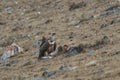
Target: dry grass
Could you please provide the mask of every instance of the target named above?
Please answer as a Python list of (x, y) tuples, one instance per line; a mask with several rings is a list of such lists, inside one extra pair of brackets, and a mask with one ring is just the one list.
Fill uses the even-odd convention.
[[(50, 77), (49, 80), (119, 80), (120, 76), (120, 68), (119, 70), (120, 64), (120, 60), (119, 55), (110, 56), (110, 54), (112, 54), (120, 50), (119, 48), (120, 44), (120, 26), (119, 28), (120, 23), (116, 23), (101, 29), (100, 28), (103, 23), (108, 23), (115, 19), (120, 17), (120, 13), (116, 14), (112, 14), (104, 17), (102, 18), (98, 18), (99, 14), (104, 10), (113, 5), (118, 4), (116, 0), (84, 0), (87, 4), (85, 7), (77, 9), (73, 11), (69, 11), (69, 7), (72, 2), (78, 3), (79, 2), (84, 1), (82, 0), (70, 0), (72, 1), (66, 0), (38, 0), (34, 1), (30, 0), (29, 1), (25, 0), (19, 0), (18, 3), (20, 5), (16, 5), (14, 0), (9, 1), (7, 0), (2, 0), (2, 5), (0, 1), (0, 14), (1, 20), (5, 20), (7, 24), (1, 25), (0, 26), (0, 39), (1, 39), (0, 43), (2, 43), (2, 39), (9, 36), (22, 47), (29, 50), (13, 57), (10, 59), (16, 59), (19, 61), (18, 62), (10, 66), (0, 65), (0, 74), (1, 80), (30, 80), (36, 75), (41, 78), (42, 72), (42, 68), (46, 68), (50, 70), (58, 70), (59, 67), (64, 64), (65, 65), (69, 65), (78, 66), (78, 68), (74, 70), (69, 71), (61, 71), (58, 73)], [(112, 42), (112, 44), (108, 44), (103, 46), (102, 48), (96, 49), (92, 55), (88, 55), (88, 53), (89, 49), (87, 49), (82, 53), (69, 58), (66, 58), (62, 55), (56, 57), (52, 59), (48, 59), (39, 61), (37, 61), (37, 55), (34, 55), (34, 52), (39, 49), (36, 49), (32, 48), (33, 42), (39, 39), (44, 35), (47, 36), (51, 32), (55, 32), (56, 34), (56, 42), (61, 45), (74, 43), (75, 44), (93, 44), (97, 41), (95, 40), (99, 40), (104, 36), (108, 36)], [(15, 10), (10, 14), (9, 14), (4, 10), (6, 6), (10, 6)], [(97, 62), (95, 66), (86, 66), (87, 63), (94, 60), (98, 61)], [(86, 19), (90, 17), (91, 16), (98, 17), (96, 18), (84, 21), (80, 23), (80, 20)], [(74, 33), (74, 37), (71, 42), (71, 40), (68, 35), (72, 32)], [(22, 12), (22, 10), (26, 9), (26, 12), (22, 15), (20, 15), (19, 10), (20, 7)], [(32, 62), (30, 64), (24, 67), (23, 64), (28, 61)], [(18, 30), (12, 32), (12, 30), (16, 28), (16, 27), (20, 27), (16, 29)], [(45, 22), (49, 20), (53, 20), (52, 21), (47, 23)], [(81, 27), (79, 28), (75, 28), (77, 27), (74, 27), (79, 25)], [(36, 14), (40, 11), (40, 15)], [(0, 53), (4, 51), (0, 50)], [(15, 23), (15, 20), (19, 20), (17, 21)], [(28, 27), (33, 26), (30, 28)], [(38, 35), (36, 34), (39, 33)]]

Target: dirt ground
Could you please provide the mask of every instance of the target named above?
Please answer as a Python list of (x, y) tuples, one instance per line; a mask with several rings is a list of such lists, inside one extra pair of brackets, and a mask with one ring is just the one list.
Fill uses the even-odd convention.
[[(116, 11), (113, 13), (102, 15), (102, 11), (103, 12), (113, 6), (120, 6), (120, 1), (118, 0), (0, 0), (0, 51), (1, 53), (5, 50), (6, 46), (10, 45), (13, 42), (15, 42), (24, 49), (24, 52), (15, 56), (10, 58), (18, 61), (10, 66), (6, 66), (6, 64), (0, 64), (0, 80), (32, 80), (34, 76), (41, 77), (42, 77), (43, 69), (45, 68), (49, 70), (58, 70), (61, 65), (68, 65), (77, 66), (77, 68), (73, 70), (69, 70), (61, 71), (52, 76), (47, 79), (50, 80), (120, 80), (120, 21), (116, 22), (115, 21), (115, 20), (120, 19), (120, 11)], [(64, 57), (64, 54), (57, 56), (51, 59), (47, 59), (39, 61), (37, 59), (38, 56), (34, 53), (38, 50), (38, 46), (37, 48), (33, 48), (32, 46), (35, 41), (41, 39), (42, 36), (47, 36), (52, 32), (56, 33), (55, 38), (56, 41), (58, 45), (70, 44), (74, 44), (76, 45), (80, 44), (87, 45), (93, 45), (95, 44), (105, 36), (107, 36), (107, 37), (109, 41), (106, 41), (105, 44), (96, 45), (92, 47), (86, 48), (85, 47), (85, 51), (78, 54), (74, 56), (68, 58)], [(95, 64), (89, 66), (85, 64), (87, 64), (91, 62), (91, 61), (95, 61)], [(30, 62), (28, 65), (24, 66), (25, 62)], [(74, 38), (70, 38), (71, 32), (73, 37)], [(78, 4), (80, 6), (74, 6)], [(120, 7), (117, 8), (120, 9)]]

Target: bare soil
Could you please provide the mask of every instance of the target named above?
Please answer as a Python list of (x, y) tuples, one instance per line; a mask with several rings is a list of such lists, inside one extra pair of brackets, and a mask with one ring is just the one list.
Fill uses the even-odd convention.
[[(42, 77), (43, 70), (41, 69), (46, 68), (49, 70), (58, 70), (61, 65), (68, 65), (77, 66), (77, 69), (64, 71), (61, 71), (52, 76), (47, 79), (50, 80), (120, 80), (120, 52), (119, 54), (120, 48), (120, 22), (115, 23), (110, 25), (111, 21), (115, 20), (120, 17), (120, 12), (112, 14), (108, 14), (104, 16), (101, 16), (101, 13), (107, 9), (113, 6), (118, 5), (119, 7), (120, 3), (119, 0), (0, 0), (0, 45), (2, 48), (0, 51), (1, 53), (5, 50), (6, 46), (10, 45), (13, 42), (15, 42), (25, 50), (29, 50), (24, 52), (20, 54), (10, 58), (10, 59), (14, 59), (19, 61), (18, 62), (11, 65), (12, 66), (7, 66), (3, 64), (0, 64), (0, 80), (31, 80), (35, 76)], [(35, 41), (39, 39), (43, 36), (47, 36), (52, 32), (56, 33), (55, 38), (58, 45), (70, 44), (74, 44), (76, 45), (80, 44), (87, 45), (92, 45), (97, 43), (95, 42), (101, 40), (104, 36), (108, 37), (110, 41), (107, 42), (107, 44), (103, 44), (99, 46), (97, 45), (94, 47), (92, 49), (94, 51), (90, 56), (89, 52), (91, 48), (85, 48), (85, 51), (81, 53), (71, 57), (67, 58), (64, 57), (64, 54), (55, 57), (51, 59), (44, 59), (46, 60), (37, 61), (38, 56), (33, 53), (38, 50), (38, 46), (37, 48), (33, 48), (32, 46)], [(73, 5), (73, 3), (77, 5), (78, 3), (82, 3), (85, 5), (79, 4), (80, 6), (79, 6), (70, 10), (71, 5)], [(97, 61), (95, 65), (89, 66), (85, 65), (92, 61)], [(32, 62), (28, 65), (23, 67), (23, 64), (28, 61)], [(68, 38), (72, 31), (73, 35), (72, 39)], [(101, 27), (102, 24), (109, 24), (109, 25), (102, 28)]]

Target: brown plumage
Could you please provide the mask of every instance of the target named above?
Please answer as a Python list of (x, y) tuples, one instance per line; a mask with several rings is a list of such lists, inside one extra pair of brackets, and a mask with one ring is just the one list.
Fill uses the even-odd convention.
[(46, 55), (46, 53), (49, 54), (54, 51), (56, 50), (56, 46), (57, 46), (55, 41), (54, 44), (50, 44), (48, 41), (48, 38), (47, 40), (44, 36), (42, 39), (42, 44), (40, 46), (39, 50), (39, 54), (38, 59), (42, 59), (40, 58)]

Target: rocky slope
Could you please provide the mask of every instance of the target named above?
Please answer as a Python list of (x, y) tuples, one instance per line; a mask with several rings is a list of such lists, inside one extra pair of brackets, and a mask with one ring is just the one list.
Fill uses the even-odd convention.
[[(51, 71), (57, 71), (61, 65), (67, 65), (76, 66), (76, 68), (72, 70), (67, 70), (59, 71), (55, 74), (49, 77), (48, 76), (48, 80), (104, 80), (120, 80), (120, 47), (119, 49), (120, 43), (120, 4), (119, 0), (0, 0), (0, 50), (1, 54), (5, 49), (5, 48), (13, 42), (16, 42), (18, 44), (24, 49), (23, 53), (10, 58), (10, 60), (16, 60), (12, 65), (7, 65), (10, 63), (0, 64), (0, 76), (1, 80), (31, 80), (35, 77), (41, 78), (43, 72), (47, 69)], [(78, 45), (79, 44), (88, 45), (84, 52), (68, 58), (65, 58), (63, 54), (54, 58), (37, 61), (37, 55), (34, 53), (39, 49), (31, 47), (35, 41), (39, 39), (43, 36), (48, 36), (52, 32), (56, 33), (55, 38), (56, 36), (56, 41), (58, 45), (69, 44), (74, 44)]]

